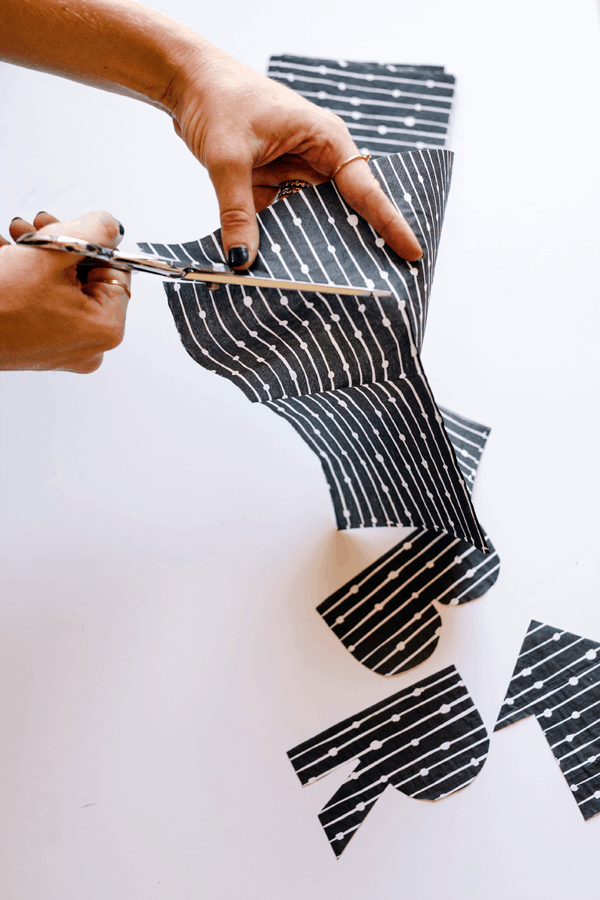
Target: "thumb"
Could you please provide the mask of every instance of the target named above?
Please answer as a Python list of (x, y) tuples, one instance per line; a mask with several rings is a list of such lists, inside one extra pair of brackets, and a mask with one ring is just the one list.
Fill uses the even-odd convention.
[(219, 203), (223, 246), (229, 267), (245, 269), (254, 261), (258, 250), (258, 230), (252, 188), (252, 161), (238, 158), (228, 160), (221, 158), (218, 162), (207, 168), (215, 189)]
[(38, 233), (59, 236), (77, 237), (101, 245), (116, 248), (122, 240), (124, 229), (120, 222), (108, 212), (102, 211), (97, 211), (86, 214), (79, 218), (66, 222), (56, 222), (42, 227)]

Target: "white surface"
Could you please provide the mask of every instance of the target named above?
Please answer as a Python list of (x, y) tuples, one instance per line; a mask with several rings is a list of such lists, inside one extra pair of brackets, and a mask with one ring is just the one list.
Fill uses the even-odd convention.
[[(539, 728), (532, 719), (493, 736), (489, 761), (471, 788), (436, 804), (413, 801), (389, 789), (336, 863), (316, 815), (344, 777), (339, 772), (303, 791), (284, 753), (299, 741), (452, 662), (462, 673), (491, 732), (530, 617), (600, 640), (598, 592), (599, 491), (597, 458), (600, 30), (595, 0), (419, 0), (383, 0), (371, 9), (305, 0), (301, 7), (269, 2), (198, 5), (190, 0), (164, 0), (163, 11), (193, 26), (261, 72), (271, 53), (286, 52), (370, 60), (442, 64), (459, 79), (452, 143), (455, 169), (423, 357), (438, 402), (493, 427), (476, 488), (476, 507), (504, 561), (499, 583), (482, 599), (463, 609), (443, 609), (444, 631), (438, 651), (416, 671), (387, 681), (356, 664), (314, 611), (320, 600), (398, 539), (391, 529), (338, 534), (319, 460), (285, 422), (193, 363), (181, 348), (158, 278), (138, 276), (125, 342), (95, 375), (16, 373), (0, 377), (2, 591), (0, 599), (0, 894), (3, 900), (187, 900), (482, 900), (597, 897), (600, 817), (585, 824)], [(66, 219), (93, 208), (108, 208), (124, 222), (130, 239), (181, 240), (203, 235), (218, 225), (209, 181), (159, 113), (132, 101), (4, 65), (0, 70), (1, 230), (15, 214), (31, 217), (42, 207)]]

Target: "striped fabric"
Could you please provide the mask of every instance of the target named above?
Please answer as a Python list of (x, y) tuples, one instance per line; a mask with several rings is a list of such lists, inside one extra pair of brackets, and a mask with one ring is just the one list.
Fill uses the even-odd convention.
[[(234, 381), (252, 401), (264, 402), (290, 422), (321, 458), (340, 528), (393, 524), (445, 531), (487, 552), (486, 542), (474, 513), (468, 491), (419, 360), (434, 266), (450, 179), (451, 153), (426, 150), (377, 159), (371, 166), (382, 187), (411, 224), (426, 252), (422, 262), (405, 263), (345, 204), (333, 183), (308, 188), (259, 213), (260, 247), (257, 261), (251, 270), (255, 275), (390, 289), (391, 297), (375, 299), (224, 285), (213, 293), (199, 282), (166, 283), (166, 291), (184, 346), (199, 364)], [(219, 231), (202, 240), (182, 245), (141, 244), (142, 249), (188, 261), (223, 261)]]
[(353, 138), (363, 153), (369, 152), (374, 156), (403, 152), (411, 149), (444, 148), (449, 124), (455, 79), (440, 67), (327, 60), (284, 55), (271, 57), (267, 74), (319, 106), (340, 116), (345, 122)]
[(465, 787), (475, 779), (487, 757), (489, 740), (485, 726), (457, 670), (452, 665), (339, 723), (289, 751), (288, 755), (302, 784), (307, 785), (335, 770), (339, 766), (356, 759), (359, 763), (349, 777), (321, 811), (319, 818), (332, 848), (338, 858), (388, 785), (415, 799), (439, 800)]
[[(358, 661), (381, 674), (392, 676), (415, 666), (431, 655), (437, 645), (442, 623), (432, 601), (456, 605), (479, 597), (497, 580), (499, 569), (499, 559), (487, 537), (488, 554), (432, 524), (412, 534), (322, 603), (318, 611)], [(381, 64), (281, 56), (271, 58), (268, 74), (320, 106), (343, 117), (362, 152), (375, 156), (409, 148), (444, 147), (451, 112), (454, 78), (438, 67)], [(311, 429), (310, 400), (276, 405), (323, 459), (338, 520), (353, 522), (353, 496), (344, 486), (341, 466), (349, 457), (331, 456), (321, 434)], [(465, 481), (470, 490), (489, 430), (450, 412), (440, 411)], [(378, 494), (370, 519), (359, 524), (392, 524), (385, 505), (402, 503), (403, 497)], [(382, 452), (376, 437), (380, 434), (375, 422), (376, 439), (367, 441), (363, 460), (352, 461), (359, 466)], [(343, 435), (334, 434), (341, 452), (348, 452)], [(386, 413), (387, 397), (379, 405), (381, 413)], [(422, 340), (424, 316), (418, 337)]]
[(524, 641), (494, 730), (498, 731), (519, 720), (535, 714), (584, 819), (592, 818), (600, 812), (600, 644), (585, 638), (532, 620)]
[[(318, 607), (318, 611), (335, 634), (358, 661), (379, 674), (393, 676), (410, 669), (427, 659), (434, 651), (438, 643), (442, 622), (433, 601), (453, 605), (463, 604), (479, 597), (493, 585), (499, 574), (499, 558), (488, 538), (488, 554), (446, 532), (422, 529), (411, 534), (331, 595)], [(466, 483), (471, 489), (489, 431), (487, 427), (474, 423), (446, 410), (440, 410)]]

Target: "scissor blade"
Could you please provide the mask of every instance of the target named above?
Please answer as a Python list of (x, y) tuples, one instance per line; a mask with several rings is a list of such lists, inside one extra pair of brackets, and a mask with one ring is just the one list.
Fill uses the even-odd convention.
[(234, 274), (223, 274), (188, 271), (181, 280), (197, 280), (212, 284), (236, 284), (251, 288), (277, 288), (285, 290), (326, 293), (355, 296), (377, 296), (381, 297), (390, 296), (392, 292), (355, 286), (329, 284), (309, 283)]
[(211, 262), (203, 265), (187, 265), (184, 261), (142, 253), (138, 254), (124, 253), (118, 249), (108, 248), (88, 242), (82, 239), (65, 236), (54, 236), (37, 233), (30, 233), (19, 238), (17, 243), (33, 247), (76, 253), (85, 257), (82, 264), (86, 265), (89, 261), (98, 259), (116, 268), (141, 271), (177, 280), (198, 280), (210, 285), (221, 284), (234, 284), (250, 287), (274, 288), (307, 292), (331, 293), (341, 295), (386, 297), (391, 295), (390, 291), (355, 286), (299, 282), (246, 275), (235, 272), (222, 263)]

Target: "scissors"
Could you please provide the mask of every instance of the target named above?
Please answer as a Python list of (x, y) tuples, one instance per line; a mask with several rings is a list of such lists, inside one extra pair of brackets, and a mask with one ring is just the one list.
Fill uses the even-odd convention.
[(195, 264), (185, 265), (176, 260), (143, 253), (136, 254), (126, 253), (73, 237), (63, 236), (55, 236), (34, 232), (23, 235), (17, 239), (17, 244), (40, 249), (72, 252), (87, 258), (81, 263), (89, 266), (88, 260), (98, 260), (108, 264), (112, 267), (126, 271), (141, 271), (176, 280), (193, 280), (205, 282), (209, 290), (217, 290), (221, 284), (236, 284), (249, 287), (279, 288), (286, 290), (320, 292), (344, 295), (384, 297), (392, 295), (390, 291), (345, 285), (309, 283), (263, 277), (239, 273), (220, 263)]

